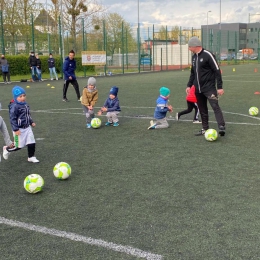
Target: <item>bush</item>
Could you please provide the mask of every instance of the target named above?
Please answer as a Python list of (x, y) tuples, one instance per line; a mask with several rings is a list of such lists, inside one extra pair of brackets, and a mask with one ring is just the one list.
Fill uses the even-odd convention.
[[(30, 74), (29, 60), (29, 56), (22, 55), (10, 56), (6, 55), (6, 58), (10, 66), (10, 71), (11, 75), (26, 75)], [(49, 56), (40, 56), (41, 63), (42, 67), (42, 73), (49, 73), (48, 62), (47, 63)], [(81, 62), (83, 58), (79, 57), (75, 57), (76, 62), (77, 66), (76, 72), (83, 72), (84, 70), (84, 65), (83, 67)], [(56, 69), (57, 73), (61, 73), (61, 63), (60, 56), (55, 56)], [(91, 66), (86, 66), (88, 72), (95, 72), (95, 66), (93, 65), (89, 65)]]

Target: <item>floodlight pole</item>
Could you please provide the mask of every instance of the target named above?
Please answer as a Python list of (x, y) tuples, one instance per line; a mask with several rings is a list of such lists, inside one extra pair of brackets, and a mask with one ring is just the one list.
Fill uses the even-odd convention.
[(140, 74), (140, 27), (139, 12), (139, 0), (138, 0), (137, 5), (138, 3), (138, 23), (137, 36), (138, 40), (137, 38), (138, 50), (138, 71)]
[(208, 23), (208, 13), (212, 11), (208, 11), (207, 14), (207, 42), (206, 46), (207, 44), (207, 49), (209, 49), (209, 36)]

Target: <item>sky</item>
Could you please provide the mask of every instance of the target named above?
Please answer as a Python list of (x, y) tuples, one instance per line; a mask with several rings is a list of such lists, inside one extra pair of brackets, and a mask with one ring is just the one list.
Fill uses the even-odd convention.
[(201, 25), (207, 25), (207, 19), (209, 24), (224, 23), (234, 23), (239, 22), (244, 23), (248, 23), (250, 13), (250, 22), (260, 22), (260, 0), (254, 0), (249, 1), (243, 0), (120, 0), (101, 0), (100, 3), (108, 8), (108, 11), (112, 13), (114, 12), (120, 14), (125, 20), (131, 24), (138, 23), (138, 2), (139, 4), (139, 20), (141, 25), (150, 24), (158, 24), (172, 26), (181, 26), (184, 28), (189, 27), (200, 28)]

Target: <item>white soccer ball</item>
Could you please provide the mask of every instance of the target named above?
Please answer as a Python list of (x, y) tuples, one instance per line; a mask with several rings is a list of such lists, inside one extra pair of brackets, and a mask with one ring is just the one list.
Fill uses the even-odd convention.
[(27, 176), (24, 181), (24, 187), (27, 192), (32, 193), (37, 193), (41, 191), (44, 185), (44, 181), (42, 177), (40, 175), (36, 174), (31, 174)]
[(208, 141), (214, 141), (218, 138), (218, 134), (216, 130), (214, 129), (208, 129), (208, 131), (207, 129), (205, 133), (204, 136), (205, 134), (205, 139)]
[(60, 162), (58, 163), (54, 166), (53, 173), (56, 178), (61, 179), (67, 179), (71, 174), (71, 168), (69, 164), (65, 162)]
[(249, 115), (253, 116), (257, 116), (259, 112), (258, 108), (256, 107), (251, 107), (249, 110)]
[(94, 118), (91, 120), (91, 124), (92, 128), (99, 128), (101, 125), (101, 120), (98, 118)]

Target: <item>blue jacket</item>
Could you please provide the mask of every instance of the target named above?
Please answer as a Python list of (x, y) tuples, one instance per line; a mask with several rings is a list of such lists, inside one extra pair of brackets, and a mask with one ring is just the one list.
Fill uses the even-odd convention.
[(76, 68), (76, 63), (75, 59), (70, 60), (67, 56), (63, 64), (63, 71), (65, 76), (65, 80), (69, 80), (70, 75), (72, 78), (72, 80), (76, 80), (75, 72)]
[(167, 106), (168, 100), (169, 99), (165, 99), (161, 96), (159, 96), (156, 101), (157, 105), (154, 112), (154, 118), (157, 119), (161, 119), (165, 118), (167, 113), (169, 110)]
[(121, 111), (119, 104), (119, 100), (117, 97), (114, 99), (107, 98), (107, 99), (104, 104), (104, 108), (105, 107), (107, 108), (107, 112), (117, 111)]
[(29, 105), (27, 103), (23, 104), (19, 104), (15, 102), (14, 102), (9, 105), (9, 114), (11, 126), (13, 131), (18, 131), (20, 127), (21, 128), (26, 128), (30, 126), (33, 122), (32, 118), (31, 118)]
[(48, 61), (48, 67), (51, 68), (55, 67), (55, 59), (53, 58), (49, 58)]

